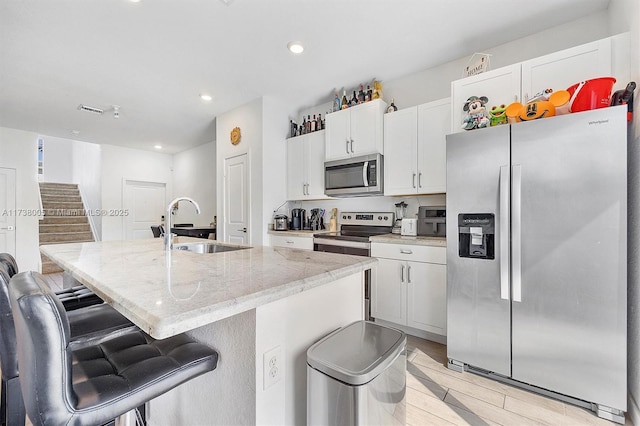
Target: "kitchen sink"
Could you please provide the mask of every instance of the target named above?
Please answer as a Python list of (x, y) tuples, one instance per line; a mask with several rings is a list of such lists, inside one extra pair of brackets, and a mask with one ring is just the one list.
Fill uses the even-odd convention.
[(187, 251), (200, 254), (217, 253), (232, 251), (243, 250), (251, 247), (234, 246), (230, 245), (225, 245), (217, 243), (204, 242), (202, 243), (188, 243), (174, 244), (172, 249)]

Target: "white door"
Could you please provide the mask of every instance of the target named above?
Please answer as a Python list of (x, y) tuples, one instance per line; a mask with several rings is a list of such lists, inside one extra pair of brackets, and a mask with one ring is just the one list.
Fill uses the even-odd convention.
[(0, 168), (0, 252), (5, 252), (10, 254), (15, 257), (16, 256), (15, 247), (15, 229), (16, 207), (16, 194), (15, 169), (4, 168)]
[(371, 315), (375, 318), (405, 325), (407, 320), (407, 296), (406, 275), (407, 271), (406, 262), (395, 260), (379, 258), (379, 262), (372, 285), (371, 304)]
[(248, 244), (249, 204), (248, 199), (248, 178), (247, 153), (237, 156), (224, 159), (225, 166), (224, 181), (224, 241), (241, 244)]
[(416, 159), (418, 134), (417, 115), (417, 106), (397, 111), (391, 114), (384, 114), (384, 172), (385, 176), (384, 185), (384, 195), (396, 195), (415, 194), (417, 189), (417, 163)]
[(350, 119), (350, 110), (345, 110), (334, 112), (326, 116), (326, 131), (325, 159), (326, 161), (350, 157), (349, 135)]
[(306, 136), (301, 136), (287, 140), (287, 198), (290, 200), (296, 200), (303, 199), (305, 195), (305, 185), (306, 183), (304, 178), (305, 174), (304, 158), (305, 154), (304, 146), (306, 142)]
[[(449, 132), (451, 119), (451, 105), (450, 98), (431, 102), (418, 106), (418, 150), (418, 174), (417, 185), (419, 194), (446, 193), (446, 136)], [(387, 154), (385, 150), (385, 161)], [(385, 191), (387, 182), (385, 180)]]
[(325, 145), (325, 131), (310, 133), (307, 137), (306, 144), (304, 153), (306, 161), (304, 166), (306, 170), (307, 178), (307, 198), (314, 199), (328, 198), (324, 193), (325, 182), (324, 181), (324, 167)]
[(407, 313), (407, 325), (415, 328), (442, 335), (446, 335), (446, 265), (417, 262), (408, 262), (407, 279), (408, 302)]
[(123, 202), (125, 229), (125, 239), (129, 240), (136, 239), (153, 238), (153, 234), (151, 230), (151, 225), (160, 225), (162, 216), (166, 214), (166, 185), (165, 183), (124, 180), (124, 198)]

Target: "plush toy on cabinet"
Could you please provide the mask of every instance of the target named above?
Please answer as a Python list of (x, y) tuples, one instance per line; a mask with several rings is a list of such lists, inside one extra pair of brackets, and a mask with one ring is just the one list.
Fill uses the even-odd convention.
[(463, 120), (462, 129), (469, 130), (486, 127), (490, 124), (489, 114), (488, 114), (485, 106), (489, 99), (485, 96), (478, 97), (476, 96), (470, 96), (464, 105), (463, 110), (466, 114)]
[(490, 120), (490, 126), (495, 126), (508, 123), (507, 122), (506, 110), (507, 108), (505, 104), (502, 104), (498, 106), (494, 106), (489, 110)]
[(533, 120), (543, 118), (550, 117), (568, 112), (567, 107), (570, 96), (568, 91), (562, 90), (555, 92), (551, 89), (548, 89), (537, 94), (526, 105), (516, 102), (509, 105), (506, 110), (506, 115), (510, 123)]
[(373, 89), (371, 97), (371, 99), (383, 99), (382, 88), (382, 84), (374, 79), (373, 84)]

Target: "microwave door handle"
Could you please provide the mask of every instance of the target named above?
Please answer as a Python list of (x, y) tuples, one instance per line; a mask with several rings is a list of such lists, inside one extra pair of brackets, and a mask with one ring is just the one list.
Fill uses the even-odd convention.
[(368, 174), (369, 162), (367, 161), (365, 161), (363, 165), (362, 175), (363, 179), (363, 185), (364, 187), (368, 187), (369, 185), (368, 178)]

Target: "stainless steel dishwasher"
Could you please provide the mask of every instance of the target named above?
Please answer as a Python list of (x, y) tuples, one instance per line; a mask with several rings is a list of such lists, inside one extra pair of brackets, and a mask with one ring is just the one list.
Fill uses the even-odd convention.
[(401, 331), (368, 321), (357, 321), (335, 331), (322, 339), (309, 348), (307, 354), (307, 425), (351, 426), (360, 425), (404, 425), (406, 418), (406, 335)]

